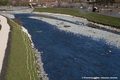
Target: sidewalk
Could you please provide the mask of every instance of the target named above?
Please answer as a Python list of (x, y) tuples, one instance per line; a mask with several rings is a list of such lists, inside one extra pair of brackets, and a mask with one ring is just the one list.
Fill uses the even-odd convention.
[(2, 66), (5, 54), (5, 51), (7, 47), (8, 38), (9, 38), (10, 27), (7, 22), (7, 19), (4, 17), (0, 15), (0, 23), (2, 27), (0, 31), (0, 72), (1, 74)]

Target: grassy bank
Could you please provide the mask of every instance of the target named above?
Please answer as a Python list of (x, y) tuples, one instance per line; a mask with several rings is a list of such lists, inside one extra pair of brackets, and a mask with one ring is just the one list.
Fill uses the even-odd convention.
[(35, 56), (35, 52), (32, 48), (30, 44), (31, 44), (31, 43), (27, 35), (27, 34), (22, 31), (21, 27), (12, 20), (8, 20), (9, 23), (11, 27), (10, 47), (10, 55), (9, 53), (7, 68), (5, 76), (5, 80), (39, 80), (38, 78), (36, 65), (37, 65), (35, 61), (36, 61)]
[(41, 12), (45, 12), (56, 13), (67, 14), (79, 17), (82, 17), (88, 19), (90, 21), (98, 23), (105, 25), (108, 25), (112, 27), (120, 28), (120, 18), (117, 18), (103, 15), (95, 13), (89, 12), (90, 13), (80, 12), (81, 11), (77, 9), (65, 8), (37, 8), (35, 9), (34, 10), (34, 11)]

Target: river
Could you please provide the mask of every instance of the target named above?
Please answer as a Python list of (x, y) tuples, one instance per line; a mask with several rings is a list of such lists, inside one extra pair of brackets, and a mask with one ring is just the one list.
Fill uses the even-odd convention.
[(120, 48), (107, 44), (106, 41), (102, 40), (103, 39), (98, 40), (94, 40), (90, 37), (88, 37), (78, 34), (73, 34), (73, 33), (60, 30), (54, 26), (48, 23), (44, 22), (40, 20), (29, 18), (31, 16), (35, 16), (31, 14), (16, 14), (15, 17), (21, 21), (23, 25), (29, 32), (32, 37), (33, 42), (38, 50), (43, 52), (42, 54), (41, 52), (42, 60), (43, 64), (44, 62), (44, 66), (43, 66), (46, 73), (48, 74), (49, 80), (82, 80), (84, 76), (85, 77), (118, 77), (119, 79), (120, 75)]

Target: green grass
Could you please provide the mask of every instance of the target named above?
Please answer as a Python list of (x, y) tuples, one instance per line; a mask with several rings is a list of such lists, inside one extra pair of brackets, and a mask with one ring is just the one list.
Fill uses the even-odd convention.
[(67, 14), (75, 16), (85, 16), (83, 14), (78, 11), (80, 10), (69, 8), (35, 8), (34, 11), (41, 12), (45, 12), (56, 13)]
[(67, 14), (79, 17), (82, 17), (88, 19), (90, 21), (98, 23), (105, 25), (108, 25), (112, 27), (120, 28), (120, 18), (112, 17), (103, 15), (96, 13), (90, 12), (84, 13), (86, 12), (79, 12), (81, 11), (77, 9), (67, 8), (37, 8), (35, 9), (34, 10), (34, 11), (41, 12), (45, 12), (56, 13)]
[(8, 60), (8, 65), (6, 74), (5, 79), (8, 80), (39, 80), (38, 77), (37, 70), (36, 66), (38, 65), (34, 62), (36, 61), (35, 56), (35, 52), (32, 48), (30, 44), (31, 43), (27, 35), (27, 34), (22, 31), (21, 27), (12, 20), (8, 19), (8, 23), (10, 24), (11, 28), (11, 36), (10, 47), (11, 45), (10, 50), (10, 54)]

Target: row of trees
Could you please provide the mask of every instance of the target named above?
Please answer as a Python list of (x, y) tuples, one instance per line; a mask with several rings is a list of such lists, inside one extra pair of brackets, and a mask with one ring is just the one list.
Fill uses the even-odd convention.
[[(88, 1), (91, 5), (92, 3), (103, 4), (111, 4), (115, 2), (116, 1), (118, 0), (85, 0)], [(79, 3), (83, 1), (86, 1), (84, 0), (56, 0), (59, 2), (66, 2)], [(9, 4), (10, 3), (8, 2), (12, 0), (0, 0), (0, 5), (5, 5)], [(89, 1), (93, 1), (94, 2), (89, 2)], [(41, 1), (42, 0), (40, 0), (40, 1)]]
[[(115, 2), (115, 0), (87, 0), (85, 1), (85, 0), (57, 0), (62, 2), (63, 1), (63, 2), (85, 2), (88, 1), (88, 2), (111, 3), (111, 2)], [(117, 0), (116, 0), (117, 1)], [(119, 0), (118, 0), (119, 1)]]
[[(115, 1), (118, 1), (116, 0), (85, 0), (87, 1), (83, 0), (57, 0), (59, 3), (64, 2), (79, 3), (84, 2), (88, 2), (90, 4), (95, 4), (102, 5), (106, 5), (115, 3)], [(119, 2), (120, 0), (118, 0)]]
[(28, 6), (29, 2), (29, 0), (26, 1), (22, 0), (24, 1), (20, 0), (13, 0), (15, 1), (11, 0), (0, 0), (0, 6), (12, 5), (17, 6)]
[(0, 0), (0, 5), (8, 5), (9, 4), (9, 0)]
[(115, 0), (95, 0), (95, 2), (94, 3), (102, 5), (101, 4), (105, 5), (104, 4), (106, 5), (115, 3)]

